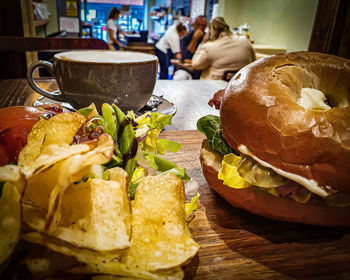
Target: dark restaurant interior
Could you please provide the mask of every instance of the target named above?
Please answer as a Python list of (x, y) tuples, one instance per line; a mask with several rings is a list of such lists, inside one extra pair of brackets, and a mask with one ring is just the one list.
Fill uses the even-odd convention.
[(350, 279), (350, 0), (1, 0), (0, 8), (0, 280), (59, 280), (176, 279), (265, 280), (311, 280)]
[[(349, 58), (349, 5), (347, 1), (336, 0), (328, 1), (274, 1), (222, 1), (208, 0), (204, 1), (176, 0), (172, 1), (152, 0), (127, 1), (121, 0), (93, 0), (71, 1), (59, 0), (35, 1), (15, 1), (3, 1), (0, 32), (2, 48), (0, 52), (2, 64), (7, 66), (5, 71), (3, 66), (0, 78), (13, 78), (25, 76), (27, 66), (37, 59), (36, 53), (26, 53), (26, 47), (32, 50), (44, 48), (45, 40), (32, 42), (25, 40), (15, 47), (16, 51), (10, 51), (12, 44), (17, 44), (13, 37), (46, 38), (75, 38), (98, 39), (107, 42), (106, 33), (106, 23), (109, 12), (114, 5), (122, 12), (117, 24), (127, 33), (121, 40), (127, 50), (140, 51), (154, 53), (155, 44), (172, 24), (179, 21), (183, 22), (189, 32), (193, 29), (192, 25), (196, 16), (204, 14), (209, 24), (214, 12), (216, 16), (222, 16), (234, 32), (247, 32), (254, 48), (259, 57), (280, 52), (305, 51), (313, 51), (338, 55)], [(44, 50), (39, 52), (39, 59), (48, 55)], [(99, 44), (104, 42), (93, 42), (90, 44)], [(13, 38), (3, 38), (9, 36)]]

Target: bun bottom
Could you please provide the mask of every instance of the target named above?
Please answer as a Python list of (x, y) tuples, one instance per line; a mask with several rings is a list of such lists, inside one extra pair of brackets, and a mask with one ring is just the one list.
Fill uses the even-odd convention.
[(267, 218), (282, 221), (314, 225), (329, 226), (350, 226), (350, 207), (339, 207), (324, 205), (313, 205), (305, 203), (299, 203), (291, 199), (274, 196), (255, 187), (240, 189), (234, 189), (223, 184), (223, 181), (218, 179), (218, 174), (221, 163), (221, 158), (209, 149), (203, 141), (200, 157), (203, 173), (209, 185), (221, 196), (233, 206), (243, 209), (251, 213)]

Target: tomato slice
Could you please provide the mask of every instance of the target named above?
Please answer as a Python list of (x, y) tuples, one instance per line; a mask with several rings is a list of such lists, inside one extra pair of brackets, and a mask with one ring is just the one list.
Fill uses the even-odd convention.
[(27, 136), (33, 126), (40, 118), (40, 116), (44, 115), (46, 112), (33, 107), (25, 106), (14, 106), (0, 109), (0, 166), (5, 165), (8, 163), (12, 162), (16, 163), (21, 150), (27, 142)]
[(45, 111), (40, 110), (34, 107), (24, 106), (12, 106), (14, 107), (10, 107), (2, 108), (0, 110), (0, 131), (16, 126), (23, 125), (31, 128), (40, 118), (41, 115), (45, 114)]

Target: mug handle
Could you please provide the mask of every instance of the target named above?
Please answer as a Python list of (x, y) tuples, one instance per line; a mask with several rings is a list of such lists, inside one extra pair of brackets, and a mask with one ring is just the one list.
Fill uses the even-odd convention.
[(37, 68), (41, 67), (45, 68), (54, 78), (54, 74), (53, 64), (47, 61), (38, 61), (29, 66), (27, 73), (27, 79), (31, 88), (47, 98), (53, 99), (57, 101), (64, 101), (62, 94), (59, 90), (50, 92), (40, 88), (33, 78), (33, 73)]

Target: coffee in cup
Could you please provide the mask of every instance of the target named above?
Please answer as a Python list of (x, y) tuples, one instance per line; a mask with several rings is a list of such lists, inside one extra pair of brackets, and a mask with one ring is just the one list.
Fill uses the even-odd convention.
[[(152, 95), (156, 80), (158, 60), (156, 56), (150, 54), (135, 52), (101, 50), (89, 50), (85, 51), (72, 51), (59, 53), (54, 56), (54, 62), (38, 61), (29, 67), (27, 75), (28, 82), (33, 89), (45, 97), (59, 101), (67, 102), (76, 109), (88, 106), (93, 102), (99, 110), (103, 103), (114, 103), (124, 111), (133, 110), (136, 112), (145, 105)], [(53, 92), (49, 92), (39, 87), (33, 79), (33, 72), (37, 67), (42, 67), (48, 70), (56, 79), (59, 87), (59, 91)]]

